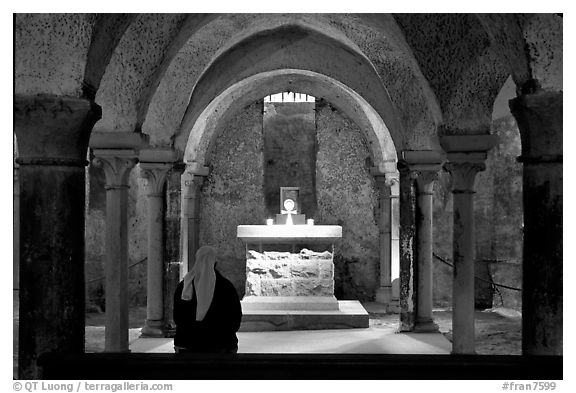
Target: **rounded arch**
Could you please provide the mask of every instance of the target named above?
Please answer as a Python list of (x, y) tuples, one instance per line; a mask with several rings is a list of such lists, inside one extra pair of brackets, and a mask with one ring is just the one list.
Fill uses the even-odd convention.
[(375, 166), (387, 171), (394, 171), (397, 158), (397, 147), (386, 123), (373, 107), (357, 93), (345, 85), (325, 75), (320, 74), (310, 71), (289, 69), (264, 72), (247, 78), (234, 84), (217, 96), (197, 117), (195, 122), (188, 131), (179, 135), (175, 142), (176, 149), (184, 152), (184, 161), (189, 162), (197, 162), (201, 165), (205, 164), (213, 143), (229, 117), (248, 104), (271, 94), (287, 90), (300, 92), (325, 99), (343, 112), (360, 127), (367, 141)]
[(355, 92), (384, 120), (397, 148), (403, 147), (403, 130), (387, 91), (374, 67), (367, 57), (352, 44), (340, 37), (335, 37), (300, 24), (293, 24), (262, 31), (245, 38), (221, 53), (205, 70), (194, 87), (189, 103), (182, 121), (177, 139), (181, 139), (180, 134), (185, 133), (192, 129), (200, 115), (209, 104), (231, 86), (255, 75), (278, 70), (304, 70), (328, 77)]

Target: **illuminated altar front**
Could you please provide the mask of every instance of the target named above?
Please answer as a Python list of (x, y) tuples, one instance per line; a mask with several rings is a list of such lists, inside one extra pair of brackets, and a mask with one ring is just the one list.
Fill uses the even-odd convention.
[(368, 327), (368, 314), (357, 300), (338, 301), (334, 295), (334, 245), (342, 236), (342, 227), (337, 225), (316, 225), (297, 212), (297, 203), (289, 198), (281, 201), (282, 211), (275, 220), (269, 219), (266, 225), (238, 225), (236, 236), (246, 244), (246, 286), (245, 295), (242, 300), (243, 318), (241, 331), (333, 329)]

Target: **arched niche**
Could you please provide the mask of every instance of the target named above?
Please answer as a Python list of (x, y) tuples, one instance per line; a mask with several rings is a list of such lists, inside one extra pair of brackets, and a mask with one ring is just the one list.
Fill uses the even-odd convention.
[[(295, 24), (284, 26), (259, 32), (240, 41), (222, 52), (205, 70), (193, 89), (180, 129), (179, 134), (185, 133), (192, 129), (206, 107), (230, 87), (246, 80), (255, 75), (276, 71), (293, 69), (309, 71), (338, 81), (363, 99), (386, 122), (387, 128), (396, 144), (399, 148), (403, 147), (403, 129), (387, 91), (371, 62), (355, 45), (325, 34), (310, 27)], [(271, 92), (280, 91), (275, 88), (259, 98)], [(183, 137), (179, 135), (177, 141)]]
[(205, 164), (213, 142), (217, 137), (229, 117), (245, 106), (268, 95), (283, 91), (295, 91), (325, 99), (344, 113), (360, 127), (366, 139), (375, 165), (383, 170), (394, 171), (397, 158), (396, 149), (397, 144), (393, 139), (387, 124), (371, 105), (357, 93), (347, 86), (325, 75), (309, 71), (289, 69), (266, 72), (255, 75), (236, 83), (217, 96), (199, 115), (194, 123), (188, 128), (184, 128), (182, 133), (175, 139), (175, 149), (184, 152), (184, 161)]

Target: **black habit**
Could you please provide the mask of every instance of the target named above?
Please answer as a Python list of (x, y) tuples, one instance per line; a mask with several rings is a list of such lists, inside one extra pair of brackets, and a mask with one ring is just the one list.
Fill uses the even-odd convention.
[(176, 325), (176, 331), (174, 339), (174, 345), (195, 352), (211, 352), (232, 351), (237, 348), (238, 341), (236, 334), (240, 326), (242, 315), (241, 304), (236, 290), (231, 282), (216, 271), (216, 279), (213, 300), (203, 320), (196, 322), (196, 295), (194, 290), (192, 300), (186, 301), (181, 299), (184, 281), (180, 282), (175, 292), (174, 299), (173, 319)]

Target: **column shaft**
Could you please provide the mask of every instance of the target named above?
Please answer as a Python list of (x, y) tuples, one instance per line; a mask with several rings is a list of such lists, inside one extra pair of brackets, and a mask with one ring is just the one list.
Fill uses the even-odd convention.
[(94, 150), (94, 165), (101, 166), (104, 170), (106, 178), (106, 227), (105, 298), (106, 314), (105, 337), (105, 352), (129, 352), (128, 332), (129, 324), (128, 293), (128, 194), (129, 187), (128, 182), (130, 172), (137, 162), (136, 154), (133, 150), (111, 149)]
[(20, 195), (19, 300), (18, 369), (19, 379), (37, 379), (42, 377), (37, 365), (37, 358), (44, 353), (53, 352), (81, 354), (84, 350), (85, 293), (84, 288), (84, 240), (85, 166), (88, 137), (94, 124), (101, 116), (100, 108), (92, 101), (70, 97), (44, 96), (17, 96), (14, 100), (14, 126), (18, 142)]
[(183, 268), (183, 275), (190, 270), (194, 264), (194, 260), (195, 254), (199, 247), (200, 223), (200, 202), (201, 186), (204, 182), (205, 176), (201, 176), (185, 172), (182, 178), (182, 230)]
[(148, 208), (148, 251), (147, 274), (147, 315), (146, 324), (141, 333), (146, 336), (160, 337), (164, 337), (164, 301), (163, 297), (164, 277), (164, 209), (165, 195), (164, 188), (168, 172), (171, 168), (171, 164), (141, 162), (140, 167), (142, 176), (146, 181)]
[(167, 177), (167, 198), (166, 205), (164, 235), (165, 241), (164, 266), (164, 331), (166, 337), (172, 337), (175, 332), (175, 324), (173, 320), (173, 296), (178, 284), (180, 280), (180, 273), (182, 265), (181, 230), (181, 178), (183, 165), (175, 165)]
[[(157, 328), (160, 335), (163, 335), (162, 331), (163, 319), (163, 241), (163, 198), (160, 196), (148, 196), (148, 219), (149, 223), (148, 232), (148, 257), (147, 280), (147, 314), (146, 327)], [(143, 333), (148, 330), (144, 328)]]
[(453, 277), (453, 353), (462, 354), (471, 354), (475, 352), (474, 337), (475, 333), (474, 320), (474, 274), (475, 252), (474, 215), (472, 194), (454, 194), (453, 199), (453, 260), (454, 264)]
[(448, 135), (440, 138), (440, 143), (447, 153), (448, 162), (443, 167), (451, 173), (452, 181), (453, 205), (453, 291), (452, 295), (453, 309), (452, 321), (453, 325), (453, 354), (475, 354), (474, 305), (474, 273), (476, 250), (473, 197), (475, 180), (477, 173), (484, 170), (488, 151), (498, 143), (497, 135), (479, 134), (477, 135)]
[(107, 189), (106, 196), (106, 255), (105, 272), (106, 276), (105, 297), (106, 322), (105, 327), (105, 351), (110, 352), (128, 352), (128, 344), (129, 315), (128, 300), (128, 238), (127, 223), (128, 187)]
[(433, 321), (432, 309), (433, 307), (433, 268), (432, 264), (433, 246), (433, 183), (437, 176), (437, 171), (430, 172), (420, 172), (417, 179), (418, 189), (416, 218), (417, 220), (417, 264), (418, 268), (417, 312), (415, 324), (415, 331), (424, 332), (438, 331), (438, 327)]
[(55, 351), (70, 353), (82, 353), (84, 349), (84, 216), (84, 167), (38, 166), (21, 165), (21, 212), (20, 275), (19, 352), (19, 378), (24, 379), (35, 379), (40, 377), (36, 368), (36, 360), (41, 353)]
[(446, 163), (446, 167), (452, 176), (453, 188), (453, 259), (454, 266), (453, 273), (453, 291), (452, 295), (453, 309), (452, 321), (453, 339), (453, 354), (475, 354), (474, 299), (474, 270), (476, 250), (473, 195), (475, 178), (477, 173), (485, 168), (483, 162), (468, 162), (458, 161)]
[(400, 271), (399, 273), (400, 239), (400, 222), (399, 189), (398, 181), (391, 188), (392, 195), (390, 199), (391, 209), (391, 268), (392, 302), (394, 310), (398, 311), (399, 297), (399, 279)]
[(390, 303), (392, 295), (391, 280), (391, 252), (392, 248), (391, 239), (391, 211), (390, 188), (386, 183), (384, 179), (377, 179), (378, 187), (380, 192), (379, 209), (379, 219), (378, 223), (379, 231), (380, 265), (380, 287), (376, 293), (376, 301), (380, 303), (388, 305)]
[(13, 290), (19, 290), (19, 275), (20, 253), (20, 192), (19, 167), (15, 163), (14, 172), (14, 184), (13, 207)]
[(563, 351), (563, 175), (563, 92), (540, 91), (533, 94), (518, 97), (510, 101), (510, 107), (519, 127), (522, 143), (522, 156), (518, 160), (523, 163), (524, 244), (523, 248), (522, 343), (523, 355), (561, 355)]
[(400, 331), (412, 331), (414, 327), (416, 296), (415, 278), (416, 262), (416, 244), (415, 240), (416, 230), (416, 221), (415, 217), (416, 207), (416, 189), (414, 177), (406, 163), (400, 161), (398, 164), (398, 169), (400, 173), (400, 201), (400, 277), (399, 299), (400, 311)]

